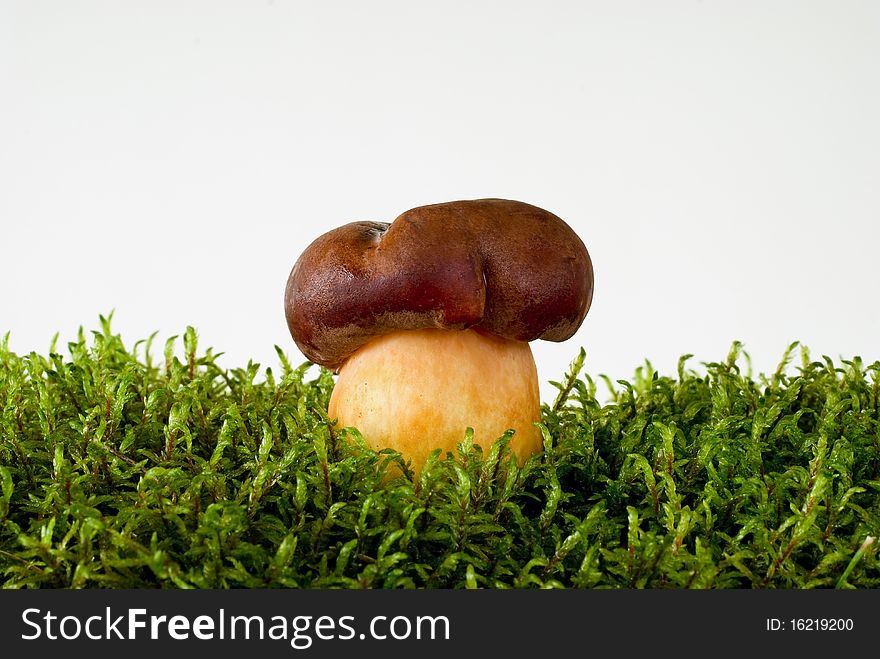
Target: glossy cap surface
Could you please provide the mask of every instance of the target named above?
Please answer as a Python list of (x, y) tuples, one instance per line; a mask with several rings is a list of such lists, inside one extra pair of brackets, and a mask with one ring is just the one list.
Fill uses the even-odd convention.
[(340, 367), (351, 354), (377, 336), (406, 329), (472, 329), (519, 341), (545, 340), (562, 341), (572, 336), (582, 323), (592, 301), (593, 275), (591, 260), (583, 242), (563, 220), (546, 210), (518, 201), (496, 199), (454, 201), (415, 208), (402, 214), (390, 224), (366, 221), (350, 223), (322, 235), (305, 250), (292, 269), (285, 292), (285, 313), (292, 337), (309, 360), (332, 369)]

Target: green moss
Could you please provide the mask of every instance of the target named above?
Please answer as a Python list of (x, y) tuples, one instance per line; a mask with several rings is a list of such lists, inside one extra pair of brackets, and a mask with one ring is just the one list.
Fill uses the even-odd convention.
[(181, 360), (169, 340), (162, 364), (153, 362), (150, 339), (127, 349), (102, 316), (100, 330), (69, 344), (67, 354), (15, 356), (4, 340), (0, 349), (0, 574), (7, 588), (60, 587), (344, 587), (518, 588), (527, 587), (879, 587), (880, 578), (874, 540), (880, 532), (880, 411), (880, 363), (812, 361), (804, 349), (799, 369), (784, 368), (797, 346), (792, 346), (775, 375), (754, 379), (740, 369), (743, 356), (737, 343), (725, 361), (705, 364), (698, 375), (681, 360), (676, 378), (660, 376), (646, 363), (631, 382), (610, 383), (610, 403), (599, 402), (594, 380), (582, 374), (583, 351), (559, 386), (559, 398), (544, 410), (545, 451), (518, 468), (502, 438), (485, 454), (465, 436), (457, 456), (436, 456), (417, 479), (392, 475), (402, 463), (396, 453), (369, 451), (355, 431), (332, 432), (324, 411), (334, 382), (330, 374), (307, 364), (293, 368), (279, 348), (279, 371), (248, 363), (244, 368), (221, 370), (211, 349), (200, 354), (194, 329), (185, 330)]

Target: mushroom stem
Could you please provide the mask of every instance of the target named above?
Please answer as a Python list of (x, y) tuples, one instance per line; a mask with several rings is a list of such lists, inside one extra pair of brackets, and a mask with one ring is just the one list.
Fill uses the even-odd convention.
[(329, 403), (329, 415), (341, 427), (355, 426), (374, 449), (393, 448), (411, 461), (417, 474), (434, 448), (454, 452), (469, 426), (474, 429), (474, 438), (485, 450), (508, 429), (516, 430), (509, 445), (520, 462), (543, 447), (541, 433), (534, 423), (540, 420), (540, 403), (537, 371), (529, 344), (471, 330), (422, 329), (393, 332), (374, 339), (355, 352), (342, 366)]

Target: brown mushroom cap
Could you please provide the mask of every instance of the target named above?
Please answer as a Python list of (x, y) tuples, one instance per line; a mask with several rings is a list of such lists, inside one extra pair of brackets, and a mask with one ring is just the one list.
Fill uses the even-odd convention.
[(471, 328), (519, 341), (542, 339), (559, 342), (570, 338), (580, 326), (590, 306), (593, 289), (592, 263), (584, 243), (564, 221), (547, 211), (522, 202), (498, 199), (447, 202), (415, 208), (402, 214), (391, 224), (365, 221), (346, 224), (319, 237), (303, 252), (290, 273), (285, 292), (285, 314), (294, 341), (310, 361), (336, 370), (354, 351), (375, 337), (397, 330), (434, 328), (449, 329)]

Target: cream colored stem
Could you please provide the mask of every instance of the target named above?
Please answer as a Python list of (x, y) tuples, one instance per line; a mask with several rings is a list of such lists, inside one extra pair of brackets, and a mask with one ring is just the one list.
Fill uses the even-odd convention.
[(516, 431), (510, 445), (521, 460), (542, 448), (541, 434), (533, 423), (540, 420), (540, 401), (536, 366), (528, 343), (508, 340), (470, 330), (460, 331), (428, 329), (396, 332), (375, 339), (356, 352), (341, 368), (329, 405), (329, 417), (338, 419), (338, 426), (355, 426), (374, 449), (394, 448), (410, 459), (415, 470), (419, 471), (429, 453), (437, 447), (454, 453), (469, 426), (474, 429), (475, 439), (487, 451), (492, 442), (510, 428)]

